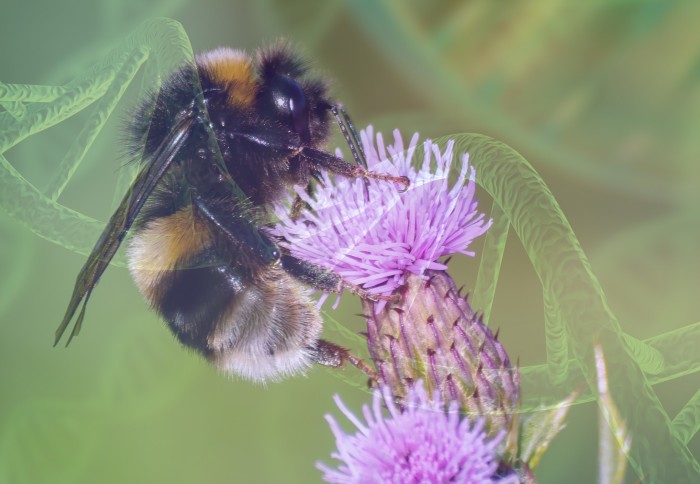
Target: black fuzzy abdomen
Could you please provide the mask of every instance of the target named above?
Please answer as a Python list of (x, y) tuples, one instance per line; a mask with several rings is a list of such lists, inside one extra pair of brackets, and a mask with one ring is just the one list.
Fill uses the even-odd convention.
[(220, 320), (228, 311), (231, 305), (245, 288), (244, 278), (228, 264), (222, 264), (220, 258), (215, 256), (212, 249), (207, 249), (194, 258), (185, 267), (163, 273), (156, 304), (156, 308), (162, 315), (173, 332), (184, 345), (194, 348), (206, 356), (210, 353), (208, 339)]

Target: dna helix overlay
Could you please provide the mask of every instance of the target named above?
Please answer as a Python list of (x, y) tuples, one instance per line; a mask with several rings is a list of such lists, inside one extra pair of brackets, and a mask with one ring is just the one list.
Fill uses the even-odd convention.
[[(489, 321), (509, 230), (513, 229), (522, 244), (541, 283), (545, 310), (543, 316), (547, 352), (544, 364), (522, 367), (523, 413), (554, 406), (578, 390), (574, 405), (597, 400), (595, 345), (600, 345), (605, 353), (610, 389), (633, 441), (628, 457), (638, 477), (649, 482), (690, 482), (700, 474), (700, 465), (686, 446), (700, 428), (700, 389), (672, 419), (659, 400), (655, 385), (700, 371), (697, 349), (700, 345), (700, 322), (642, 340), (627, 334), (607, 303), (603, 291), (576, 236), (548, 187), (530, 164), (512, 148), (492, 138), (477, 134), (456, 134), (433, 141), (442, 144), (454, 139), (456, 152), (468, 152), (477, 173), (477, 181), (494, 200), (491, 216), (494, 222), (486, 236), (476, 286), (472, 292), (471, 305), (483, 311), (485, 323)], [(137, 73), (143, 70), (142, 84), (149, 89), (177, 66), (193, 62), (192, 48), (182, 26), (171, 19), (155, 19), (145, 24), (80, 77), (62, 86), (0, 84), (0, 172), (0, 207), (37, 236), (86, 256), (101, 232), (103, 223), (63, 205), (59, 200)], [(89, 108), (89, 118), (57, 166), (47, 186), (37, 188), (8, 161), (4, 154), (25, 139)], [(122, 170), (114, 193), (124, 193), (135, 172)], [(118, 257), (112, 263), (124, 266), (124, 260)]]

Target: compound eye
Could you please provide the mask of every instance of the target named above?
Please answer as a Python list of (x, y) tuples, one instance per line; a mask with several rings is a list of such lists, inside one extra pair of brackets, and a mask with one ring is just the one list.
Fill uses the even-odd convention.
[(299, 135), (301, 141), (305, 143), (309, 141), (309, 111), (305, 93), (299, 84), (293, 80), (285, 77), (279, 77), (274, 83), (271, 94), (275, 110), (282, 119), (289, 123), (291, 130), (295, 133)]

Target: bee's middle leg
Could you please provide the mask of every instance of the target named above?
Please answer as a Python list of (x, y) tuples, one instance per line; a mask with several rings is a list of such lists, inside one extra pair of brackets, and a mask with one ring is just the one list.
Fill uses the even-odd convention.
[(280, 261), (282, 266), (287, 273), (304, 283), (314, 288), (322, 291), (338, 293), (345, 289), (363, 299), (374, 301), (395, 301), (396, 296), (385, 296), (371, 293), (360, 286), (349, 282), (345, 280), (338, 274), (331, 270), (316, 264), (311, 263), (287, 254), (282, 254)]

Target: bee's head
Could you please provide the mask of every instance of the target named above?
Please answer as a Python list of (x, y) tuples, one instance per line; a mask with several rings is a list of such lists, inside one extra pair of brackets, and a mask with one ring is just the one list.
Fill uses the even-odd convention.
[(304, 146), (315, 146), (324, 142), (328, 135), (328, 111), (329, 103), (326, 97), (327, 88), (324, 82), (306, 76), (309, 67), (287, 46), (283, 44), (261, 52), (259, 56), (259, 73), (261, 82), (257, 95), (257, 100), (260, 110), (271, 122), (281, 124), (288, 129), (290, 133), (299, 137), (299, 142)]

